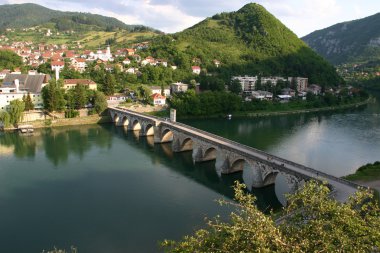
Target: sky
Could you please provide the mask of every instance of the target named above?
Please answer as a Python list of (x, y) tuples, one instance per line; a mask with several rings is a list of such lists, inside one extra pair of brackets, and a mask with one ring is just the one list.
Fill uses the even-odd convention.
[[(29, 2), (35, 3), (52, 9), (64, 11), (71, 11), (88, 12), (117, 18), (127, 24), (142, 24), (169, 33), (181, 31), (201, 21), (206, 18), (218, 13), (236, 11), (251, 1), (241, 0), (58, 0), (31, 0), (27, 1), (21, 0), (0, 0), (0, 4), (17, 4)], [(322, 29), (341, 22), (348, 21), (361, 18), (375, 14), (380, 11), (380, 0), (258, 0), (254, 2), (262, 5), (290, 29), (300, 37), (304, 36), (316, 30)]]

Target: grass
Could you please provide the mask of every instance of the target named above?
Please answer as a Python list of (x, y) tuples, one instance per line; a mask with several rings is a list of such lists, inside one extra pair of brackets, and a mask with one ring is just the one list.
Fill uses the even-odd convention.
[(354, 174), (351, 174), (344, 177), (346, 179), (356, 181), (358, 180), (367, 181), (377, 180), (380, 179), (380, 161), (378, 161), (372, 164), (370, 164), (370, 163), (360, 167)]

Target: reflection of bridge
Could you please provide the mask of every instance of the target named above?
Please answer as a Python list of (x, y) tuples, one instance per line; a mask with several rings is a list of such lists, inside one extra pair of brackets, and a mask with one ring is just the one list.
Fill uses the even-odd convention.
[(124, 109), (109, 107), (110, 113), (113, 120), (117, 126), (126, 126), (128, 130), (139, 131), (140, 136), (154, 136), (154, 142), (159, 143), (172, 142), (172, 148), (174, 152), (192, 151), (192, 155), (194, 162), (200, 162), (216, 160), (216, 169), (220, 172), (226, 174), (242, 171), (247, 164), (253, 175), (253, 187), (263, 187), (275, 183), (276, 176), (280, 173), (284, 175), (292, 191), (296, 190), (299, 185), (305, 180), (314, 179), (322, 181), (326, 181), (333, 190), (334, 196), (338, 201), (346, 201), (350, 195), (354, 193), (357, 189), (357, 185), (350, 182), (304, 166), (238, 143), (204, 131), (191, 127), (187, 125), (152, 116), (145, 115)]

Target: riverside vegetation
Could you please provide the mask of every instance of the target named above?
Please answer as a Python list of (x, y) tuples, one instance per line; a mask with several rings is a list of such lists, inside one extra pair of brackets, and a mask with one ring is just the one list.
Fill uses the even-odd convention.
[(196, 231), (194, 235), (186, 236), (179, 242), (166, 240), (161, 245), (169, 252), (293, 252), (375, 252), (380, 246), (380, 209), (377, 202), (370, 191), (362, 189), (353, 196), (345, 203), (340, 203), (330, 198), (328, 186), (312, 181), (305, 184), (303, 188), (292, 195), (288, 195), (288, 204), (283, 210), (286, 215), (283, 219), (276, 221), (270, 216), (263, 214), (254, 204), (255, 196), (245, 193), (243, 184), (235, 183), (235, 202), (220, 200), (223, 205), (227, 204), (232, 206), (234, 211), (230, 215), (229, 221), (224, 221), (219, 217), (207, 221), (207, 227)]

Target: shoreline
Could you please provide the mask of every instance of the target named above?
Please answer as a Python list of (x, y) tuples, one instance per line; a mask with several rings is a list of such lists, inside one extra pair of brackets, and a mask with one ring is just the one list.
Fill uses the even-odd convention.
[[(88, 116), (73, 118), (66, 118), (50, 120), (39, 120), (27, 122), (23, 122), (22, 124), (25, 124), (32, 125), (34, 129), (61, 127), (64, 126), (88, 125), (97, 124), (112, 123), (112, 120), (109, 115), (104, 116), (94, 115), (90, 115), (92, 116)], [(6, 132), (10, 132), (17, 131), (17, 128), (13, 127), (9, 128), (5, 128), (0, 131)]]
[[(68, 118), (44, 120), (31, 121), (27, 122), (23, 122), (22, 124), (28, 124), (33, 126), (33, 128), (44, 128), (66, 126), (97, 124), (112, 123), (112, 120), (108, 114), (104, 116), (94, 115), (89, 116), (74, 118)], [(370, 103), (375, 101), (375, 97), (371, 97), (366, 100), (352, 104), (337, 106), (319, 108), (305, 109), (286, 111), (262, 112), (238, 112), (232, 116), (235, 117), (259, 117), (276, 116), (296, 114), (309, 113), (316, 112), (335, 111), (363, 106)], [(180, 119), (187, 119), (218, 118), (222, 118), (226, 115), (219, 114), (214, 115), (200, 116), (191, 116), (177, 117)], [(5, 128), (0, 131), (6, 132), (18, 130), (14, 127), (9, 128)]]
[[(239, 112), (231, 113), (233, 117), (259, 117), (278, 116), (296, 114), (309, 113), (318, 112), (337, 111), (345, 109), (355, 108), (366, 105), (372, 103), (376, 101), (375, 97), (370, 96), (368, 99), (356, 103), (337, 106), (324, 107), (318, 108), (303, 109), (295, 110), (282, 111), (262, 112)], [(215, 118), (223, 118), (227, 116), (223, 114), (213, 114), (215, 115), (193, 116), (177, 116), (178, 119), (194, 119)]]

